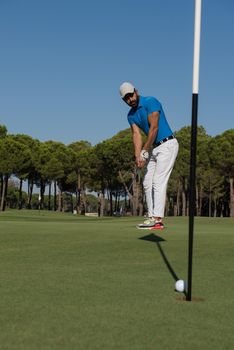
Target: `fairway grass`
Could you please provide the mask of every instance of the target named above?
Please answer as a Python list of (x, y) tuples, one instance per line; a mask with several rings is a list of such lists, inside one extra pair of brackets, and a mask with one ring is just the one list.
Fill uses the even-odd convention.
[(233, 321), (234, 317), (234, 266), (233, 257), (234, 235), (234, 218), (195, 218), (193, 273), (193, 302), (183, 301), (183, 294), (174, 291), (175, 279), (187, 279), (188, 218), (175, 217), (165, 218), (165, 231), (136, 230), (135, 225), (139, 222), (139, 218), (104, 218), (82, 217), (70, 214), (30, 211), (7, 211), (0, 214), (0, 350), (53, 350), (57, 349), (70, 350), (110, 350), (114, 349), (139, 350), (165, 350), (202, 349), (211, 350), (234, 349)]

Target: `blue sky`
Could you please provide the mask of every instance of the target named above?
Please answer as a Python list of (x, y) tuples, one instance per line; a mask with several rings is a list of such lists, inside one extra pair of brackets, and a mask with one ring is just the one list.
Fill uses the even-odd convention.
[[(120, 99), (118, 89), (122, 81), (131, 81), (142, 95), (151, 95), (157, 97), (162, 103), (168, 120), (173, 130), (178, 130), (182, 127), (191, 123), (191, 105), (192, 83), (194, 19), (194, 0), (120, 0), (116, 1), (100, 0), (83, 1), (77, 0), (0, 0), (0, 42), (1, 46), (0, 65), (0, 124), (6, 125), (9, 133), (24, 133), (42, 141), (49, 140), (60, 141), (68, 144), (75, 141), (86, 140), (94, 145), (113, 136), (118, 132), (128, 127), (126, 116), (128, 108)], [(199, 104), (198, 123), (204, 126), (208, 134), (215, 135), (233, 127), (234, 75), (233, 65), (234, 59), (234, 0), (203, 0), (202, 13)]]

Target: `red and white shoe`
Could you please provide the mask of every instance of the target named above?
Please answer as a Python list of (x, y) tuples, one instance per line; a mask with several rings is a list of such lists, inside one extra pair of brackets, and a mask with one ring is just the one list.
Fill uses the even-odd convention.
[(149, 229), (151, 230), (163, 230), (164, 228), (164, 224), (161, 222), (155, 222), (155, 225), (154, 226)]

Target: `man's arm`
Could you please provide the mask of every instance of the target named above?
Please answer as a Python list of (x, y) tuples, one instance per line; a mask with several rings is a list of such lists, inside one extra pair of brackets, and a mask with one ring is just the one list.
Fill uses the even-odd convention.
[(154, 142), (158, 132), (158, 124), (160, 115), (159, 112), (152, 112), (152, 113), (148, 115), (148, 120), (150, 127), (148, 136), (146, 141), (143, 147), (143, 149), (149, 151), (151, 147)]
[(140, 167), (140, 164), (141, 160), (140, 155), (142, 147), (142, 137), (141, 132), (139, 128), (136, 124), (132, 124), (131, 126), (133, 141), (135, 153), (135, 161), (137, 166)]

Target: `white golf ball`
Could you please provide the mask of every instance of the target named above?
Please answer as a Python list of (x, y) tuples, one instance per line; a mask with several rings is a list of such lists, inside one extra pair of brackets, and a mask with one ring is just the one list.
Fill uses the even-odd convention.
[(177, 280), (175, 284), (175, 287), (176, 291), (180, 292), (184, 292), (185, 290), (185, 281), (183, 280)]

